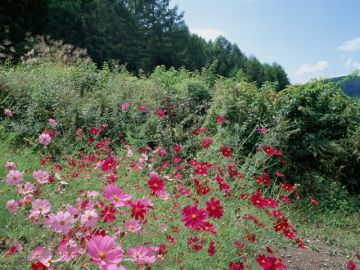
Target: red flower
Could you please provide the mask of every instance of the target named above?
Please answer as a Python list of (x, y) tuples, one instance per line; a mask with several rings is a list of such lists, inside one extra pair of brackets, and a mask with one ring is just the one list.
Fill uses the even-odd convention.
[(208, 147), (209, 149), (210, 145), (214, 140), (211, 138), (205, 138), (207, 139), (202, 139), (201, 142), (203, 147), (207, 149)]
[(270, 208), (275, 208), (277, 207), (277, 203), (276, 200), (272, 199), (274, 198), (268, 197), (269, 198), (265, 198), (263, 202), (265, 203), (263, 204)]
[(266, 185), (267, 186), (271, 185), (270, 184), (270, 178), (269, 174), (268, 174), (264, 172), (262, 172), (264, 173), (260, 176), (255, 177), (255, 180), (260, 184), (262, 183)]
[(318, 203), (313, 197), (309, 197), (309, 200), (312, 204), (317, 205), (318, 205)]
[(220, 149), (221, 152), (224, 157), (229, 158), (231, 157), (232, 153), (228, 146), (227, 145), (223, 145)]
[(32, 270), (46, 270), (48, 269), (44, 264), (39, 261), (37, 262), (32, 264), (31, 267)]
[(156, 114), (158, 118), (163, 118), (165, 115), (165, 111), (163, 110), (164, 109), (158, 108), (155, 113)]
[(244, 249), (245, 247), (246, 246), (242, 243), (236, 240), (233, 241), (233, 242), (235, 246), (239, 248), (240, 249)]
[(347, 270), (356, 270), (356, 266), (352, 260), (349, 260), (347, 263)]
[(262, 208), (263, 208), (265, 203), (261, 193), (255, 192), (257, 193), (255, 193), (250, 196), (250, 200), (253, 206), (254, 206), (261, 209)]
[(168, 242), (173, 245), (176, 245), (175, 239), (170, 235), (167, 235), (166, 237)]
[(90, 134), (95, 137), (98, 135), (99, 131), (97, 128), (93, 127), (92, 126), (89, 130)]
[(206, 210), (201, 208), (199, 210), (196, 205), (191, 205), (193, 206), (187, 206), (182, 209), (181, 214), (182, 214), (181, 221), (185, 223), (184, 225), (189, 228), (193, 230), (198, 230), (203, 224), (207, 216), (206, 214)]
[(148, 184), (150, 189), (152, 193), (157, 193), (162, 191), (164, 187), (164, 181), (157, 176), (155, 175), (152, 175), (148, 181)]
[(209, 245), (208, 252), (209, 256), (211, 256), (211, 257), (215, 255), (215, 250), (216, 252), (215, 248), (214, 243), (212, 240)]
[(100, 216), (104, 222), (111, 222), (115, 219), (116, 209), (112, 206), (110, 206), (106, 205), (102, 211), (101, 209)]
[(231, 189), (230, 188), (229, 184), (226, 183), (224, 179), (221, 175), (217, 175), (216, 178), (215, 178), (219, 186), (219, 190), (221, 191), (223, 190), (227, 192)]
[(206, 175), (207, 171), (208, 168), (203, 166), (199, 166), (194, 169), (194, 173), (198, 175)]
[(189, 237), (187, 240), (187, 242), (190, 248), (195, 251), (198, 251), (202, 249), (204, 242), (203, 240), (197, 237)]
[(230, 270), (244, 270), (245, 268), (244, 264), (241, 262), (230, 262), (229, 265), (228, 264)]
[(277, 149), (273, 148), (272, 147), (268, 145), (264, 145), (263, 148), (262, 148), (266, 155), (271, 156), (275, 155), (280, 156), (283, 154)]
[(137, 109), (144, 113), (148, 112), (147, 111), (147, 110), (143, 105), (139, 105), (138, 104)]
[(102, 171), (106, 171), (115, 170), (116, 168), (116, 159), (113, 157), (108, 157), (106, 158), (102, 161), (101, 166)]
[(139, 219), (144, 220), (146, 212), (147, 212), (146, 207), (141, 201), (136, 201), (135, 203), (131, 204), (131, 217), (135, 218), (137, 220)]
[(262, 268), (262, 269), (267, 270), (285, 269), (285, 267), (282, 263), (282, 260), (274, 257), (268, 257), (264, 254), (260, 254), (262, 255), (257, 256), (256, 260), (258, 263)]
[(223, 213), (223, 206), (220, 205), (220, 200), (214, 200), (216, 199), (212, 197), (209, 202), (206, 202), (207, 209), (206, 207), (206, 209), (209, 217), (218, 218), (222, 217)]
[(181, 146), (177, 144), (173, 146), (173, 150), (177, 153), (181, 151)]
[(217, 123), (221, 123), (224, 122), (225, 119), (224, 118), (220, 116), (216, 116), (215, 118), (215, 122)]

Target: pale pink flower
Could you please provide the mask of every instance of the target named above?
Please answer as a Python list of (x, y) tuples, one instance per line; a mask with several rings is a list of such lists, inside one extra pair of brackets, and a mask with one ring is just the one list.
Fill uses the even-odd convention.
[(6, 178), (8, 184), (11, 185), (16, 185), (20, 182), (22, 181), (23, 177), (23, 173), (17, 170), (10, 170), (7, 175)]
[(128, 260), (133, 262), (137, 262), (139, 264), (151, 264), (155, 262), (156, 260), (156, 258), (152, 250), (146, 247), (139, 245), (135, 246), (137, 247), (127, 249), (127, 252), (130, 257)]
[(115, 246), (115, 242), (112, 237), (106, 236), (97, 235), (90, 239), (87, 245), (88, 253), (90, 257), (93, 262), (100, 266), (113, 267), (122, 261), (123, 255), (124, 252), (120, 246)]
[(46, 133), (43, 133), (39, 135), (38, 139), (39, 143), (46, 146), (50, 144), (51, 140), (51, 136), (50, 135)]
[(23, 246), (19, 243), (17, 239), (15, 238), (13, 241), (13, 243), (10, 247), (10, 251), (11, 249), (16, 251), (20, 253), (23, 251)]
[(10, 171), (11, 170), (15, 170), (16, 168), (16, 164), (13, 162), (10, 161), (6, 162), (5, 166), (6, 170)]
[(168, 200), (170, 198), (170, 194), (166, 191), (164, 190), (162, 190), (156, 193), (156, 194), (160, 199), (164, 200)]
[(31, 211), (33, 214), (42, 215), (44, 216), (46, 214), (50, 211), (51, 207), (51, 205), (49, 201), (47, 200), (37, 199), (32, 202), (32, 207)]
[(13, 116), (13, 112), (9, 109), (8, 108), (4, 109), (4, 115), (8, 117), (9, 117)]
[(31, 224), (37, 224), (40, 219), (40, 215), (37, 213), (30, 210), (30, 214), (28, 215), (28, 219)]
[(45, 251), (47, 252), (43, 252), (40, 256), (39, 261), (45, 265), (45, 266), (49, 267), (52, 262), (53, 262), (52, 257), (52, 253), (49, 251)]
[(115, 206), (116, 207), (121, 207), (127, 205), (127, 202), (131, 200), (131, 196), (127, 194), (121, 189), (115, 185), (106, 185), (104, 188), (103, 192), (103, 196), (105, 200), (112, 202)]
[(37, 182), (41, 184), (47, 183), (49, 180), (49, 176), (47, 172), (39, 169), (39, 170), (34, 171), (32, 175)]
[(44, 248), (42, 247), (37, 247), (33, 249), (30, 254), (28, 260), (30, 261), (39, 260), (40, 256), (44, 253)]
[(66, 207), (67, 212), (69, 212), (74, 218), (78, 218), (79, 217), (81, 213), (81, 209), (76, 207), (74, 207), (70, 204), (67, 204)]
[(35, 187), (33, 183), (27, 182), (25, 184), (21, 184), (16, 186), (17, 192), (21, 195), (25, 195), (31, 193), (35, 191)]
[(97, 223), (98, 219), (98, 217), (97, 213), (93, 210), (86, 210), (82, 216), (81, 217), (81, 222), (85, 227), (89, 227), (93, 226)]
[(64, 233), (64, 234), (68, 233), (69, 229), (73, 226), (74, 221), (72, 216), (71, 213), (67, 212), (60, 211), (55, 215), (53, 216), (52, 221), (51, 228), (55, 231), (59, 233)]
[(18, 203), (13, 199), (9, 200), (6, 203), (6, 209), (11, 212), (14, 213), (16, 212), (19, 207)]
[(124, 224), (124, 225), (126, 229), (127, 230), (134, 233), (140, 231), (142, 227), (141, 226), (139, 222), (135, 220), (127, 220)]
[(51, 213), (49, 214), (45, 217), (43, 219), (43, 223), (46, 228), (51, 228), (52, 226), (55, 215), (54, 213)]
[(123, 102), (121, 106), (122, 112), (124, 112), (128, 110), (129, 106), (128, 102)]
[(75, 258), (81, 251), (77, 244), (74, 240), (70, 239), (70, 240), (64, 243), (61, 243), (56, 249), (60, 257), (59, 259), (65, 261), (69, 261)]
[(51, 127), (55, 128), (57, 125), (57, 121), (54, 119), (50, 118), (49, 120), (48, 118), (48, 123)]

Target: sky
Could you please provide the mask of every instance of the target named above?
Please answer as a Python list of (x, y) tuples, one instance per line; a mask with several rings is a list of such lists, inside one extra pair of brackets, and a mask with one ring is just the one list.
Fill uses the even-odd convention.
[(272, 63), (277, 62), (284, 67), (292, 83), (301, 83), (317, 77), (333, 77), (345, 75), (360, 69), (360, 0), (171, 0), (172, 5), (178, 5), (179, 9), (185, 13), (184, 19), (190, 30), (208, 40), (213, 39), (220, 35), (225, 36), (229, 41), (238, 45), (241, 51), (247, 55), (254, 55), (262, 62)]

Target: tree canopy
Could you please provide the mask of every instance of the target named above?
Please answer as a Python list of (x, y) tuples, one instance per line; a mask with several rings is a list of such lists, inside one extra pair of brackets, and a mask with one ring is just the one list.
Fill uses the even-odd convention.
[(248, 57), (241, 51), (237, 45), (233, 44), (224, 37), (219, 37), (214, 41), (207, 41), (197, 35), (190, 32), (184, 20), (183, 12), (179, 12), (178, 7), (170, 7), (170, 0), (31, 0), (3, 0), (0, 5), (0, 41), (11, 41), (16, 51), (21, 52), (25, 50), (24, 42), (26, 33), (30, 32), (34, 35), (48, 35), (53, 39), (60, 40), (81, 48), (86, 48), (90, 57), (100, 66), (106, 61), (114, 59), (127, 66), (129, 71), (136, 73), (140, 70), (146, 73), (153, 71), (156, 66), (161, 65), (178, 68), (183, 67), (191, 71), (214, 65), (214, 69), (217, 74), (227, 77), (240, 76), (246, 81), (256, 82), (259, 87), (266, 81), (277, 82), (279, 90), (285, 87), (289, 82), (286, 72), (279, 64), (264, 64), (254, 57)]

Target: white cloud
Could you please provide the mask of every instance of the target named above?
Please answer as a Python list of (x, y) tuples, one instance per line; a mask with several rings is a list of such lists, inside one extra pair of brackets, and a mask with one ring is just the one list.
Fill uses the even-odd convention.
[(223, 37), (224, 35), (224, 33), (217, 29), (211, 28), (193, 28), (195, 29), (190, 29), (191, 32), (196, 34), (202, 37), (206, 40), (214, 40), (218, 37), (222, 35)]
[(298, 70), (295, 74), (295, 76), (300, 76), (307, 73), (313, 73), (315, 74), (319, 72), (327, 69), (329, 65), (327, 61), (320, 61), (315, 64), (316, 65), (305, 64), (301, 65)]
[(338, 48), (339, 49), (343, 51), (355, 51), (360, 50), (360, 38), (355, 38), (355, 39), (347, 41), (340, 45)]
[(356, 61), (354, 61), (350, 56), (345, 62), (345, 64), (344, 62), (345, 67), (353, 69), (360, 69), (360, 62)]

